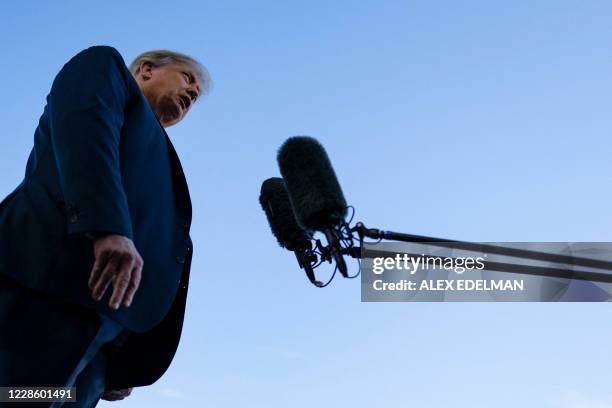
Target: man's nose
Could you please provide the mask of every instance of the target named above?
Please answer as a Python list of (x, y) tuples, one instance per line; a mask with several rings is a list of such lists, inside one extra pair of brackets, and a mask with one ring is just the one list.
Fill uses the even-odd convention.
[(187, 90), (187, 93), (191, 99), (192, 103), (197, 99), (198, 95), (198, 94), (197, 90), (193, 87), (189, 87)]

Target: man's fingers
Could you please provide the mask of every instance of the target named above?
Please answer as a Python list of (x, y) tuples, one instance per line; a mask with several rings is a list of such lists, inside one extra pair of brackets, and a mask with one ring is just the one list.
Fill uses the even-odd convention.
[(110, 392), (105, 392), (102, 396), (101, 398), (104, 400), (109, 401), (115, 401), (122, 400), (126, 397), (124, 395), (116, 393), (117, 392), (112, 391)]
[(93, 288), (93, 283), (98, 281), (96, 280), (98, 280), (101, 273), (104, 265), (102, 263), (97, 257), (94, 264), (94, 265), (90, 274), (90, 276), (88, 282), (88, 286), (90, 290)]
[(124, 258), (123, 262), (121, 263), (120, 268), (118, 273), (113, 280), (113, 292), (109, 304), (110, 307), (116, 310), (122, 302), (130, 284), (134, 261), (132, 257), (128, 258)]
[(131, 304), (134, 296), (139, 286), (141, 278), (142, 272), (142, 261), (137, 260), (133, 268), (131, 276), (130, 283), (125, 294), (124, 301), (124, 306), (128, 308)]
[(109, 306), (113, 309), (117, 310), (121, 304), (129, 307), (140, 284), (143, 262), (132, 241), (126, 237), (114, 234), (109, 234), (95, 240), (94, 245), (94, 250), (96, 257), (88, 282), (89, 287), (92, 291), (92, 297), (96, 300), (100, 300), (106, 292), (109, 285), (113, 285), (112, 293), (109, 300)]
[(108, 401), (114, 401), (121, 400), (130, 395), (132, 390), (132, 388), (128, 388), (128, 389), (117, 390), (113, 390), (105, 391), (102, 396), (101, 398)]
[(88, 283), (90, 290), (93, 289), (94, 284), (96, 283), (100, 276), (108, 260), (109, 256), (108, 252), (104, 252), (96, 257), (90, 276)]
[(99, 277), (97, 281), (93, 283), (94, 287), (93, 290), (92, 295), (95, 300), (100, 300), (106, 291), (108, 286), (116, 272), (119, 260), (115, 257), (111, 257), (104, 268)]

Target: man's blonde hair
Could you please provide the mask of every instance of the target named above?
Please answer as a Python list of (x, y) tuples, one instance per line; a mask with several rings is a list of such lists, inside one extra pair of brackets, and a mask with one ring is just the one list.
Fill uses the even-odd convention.
[(135, 76), (139, 73), (142, 63), (146, 62), (150, 63), (153, 67), (158, 67), (173, 63), (181, 63), (186, 64), (192, 67), (201, 83), (200, 90), (200, 95), (204, 95), (208, 93), (212, 85), (211, 77), (208, 71), (201, 63), (191, 56), (173, 51), (167, 50), (151, 50), (143, 53), (137, 56), (132, 62), (129, 67), (130, 72)]

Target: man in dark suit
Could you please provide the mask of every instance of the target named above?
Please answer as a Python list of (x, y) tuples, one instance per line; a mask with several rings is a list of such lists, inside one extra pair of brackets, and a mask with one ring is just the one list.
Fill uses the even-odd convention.
[(170, 51), (155, 51), (142, 54), (127, 68), (119, 53), (112, 47), (96, 46), (82, 51), (65, 64), (54, 80), (45, 108), (35, 132), (34, 144), (22, 183), (0, 203), (0, 386), (48, 386), (77, 388), (77, 403), (69, 403), (71, 407), (94, 407), (101, 396), (112, 401), (127, 396), (132, 387), (152, 384), (165, 372), (175, 354), (182, 326), (193, 247), (190, 237), (191, 205), (186, 181), (177, 155), (164, 129), (182, 120), (195, 102), (208, 88), (210, 79), (204, 67), (191, 57)]

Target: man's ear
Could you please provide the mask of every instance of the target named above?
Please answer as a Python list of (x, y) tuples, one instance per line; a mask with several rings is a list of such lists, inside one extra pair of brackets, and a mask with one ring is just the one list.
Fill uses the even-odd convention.
[(141, 64), (139, 69), (139, 73), (143, 80), (148, 80), (152, 78), (153, 74), (153, 67), (151, 63), (146, 61)]

